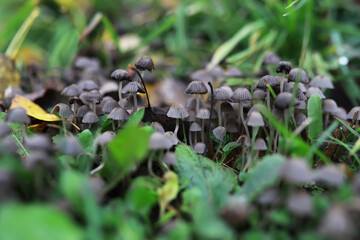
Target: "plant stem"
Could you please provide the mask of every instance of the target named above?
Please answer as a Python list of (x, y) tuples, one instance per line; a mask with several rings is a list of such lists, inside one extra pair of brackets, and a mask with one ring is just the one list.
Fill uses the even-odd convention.
[(132, 69), (136, 72), (140, 79), (144, 87), (146, 96), (148, 103), (148, 107), (150, 110), (150, 116), (152, 122), (152, 111), (150, 102), (146, 86), (142, 77), (139, 71), (135, 68)]

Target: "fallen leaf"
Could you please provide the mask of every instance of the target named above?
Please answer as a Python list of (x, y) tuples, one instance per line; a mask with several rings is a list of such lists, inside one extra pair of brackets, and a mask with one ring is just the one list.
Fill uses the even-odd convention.
[(10, 86), (19, 86), (20, 82), (20, 73), (16, 70), (14, 62), (11, 59), (4, 55), (0, 53), (0, 100), (3, 96), (3, 94), (6, 88)]
[(11, 109), (18, 107), (24, 108), (29, 116), (33, 117), (40, 120), (47, 121), (61, 121), (61, 118), (54, 114), (52, 114), (48, 113), (44, 110), (38, 105), (27, 99), (17, 94), (12, 101), (10, 108)]

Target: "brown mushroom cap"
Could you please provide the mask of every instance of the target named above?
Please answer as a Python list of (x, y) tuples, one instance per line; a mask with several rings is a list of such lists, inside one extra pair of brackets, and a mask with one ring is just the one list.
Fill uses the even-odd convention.
[(79, 87), (85, 91), (99, 90), (99, 86), (92, 80), (81, 80), (78, 84)]
[(299, 82), (304, 83), (309, 83), (309, 79), (307, 74), (305, 70), (297, 68), (295, 68), (291, 70), (288, 76), (288, 81), (293, 82), (295, 82), (299, 74)]
[(10, 110), (6, 115), (6, 121), (8, 122), (17, 123), (21, 123), (26, 124), (30, 123), (30, 120), (27, 114), (26, 115), (26, 110), (23, 108), (18, 107)]
[(274, 87), (278, 85), (279, 85), (278, 79), (273, 76), (269, 75), (266, 75), (264, 76), (255, 84), (255, 88), (266, 89), (267, 89), (267, 84), (268, 84), (272, 87)]
[(252, 111), (249, 115), (246, 122), (248, 126), (255, 127), (260, 127), (265, 125), (265, 124), (263, 120), (262, 116), (259, 112), (255, 111)]
[(117, 107), (113, 109), (108, 116), (108, 119), (112, 120), (123, 121), (127, 120), (130, 116), (130, 115), (124, 108), (120, 107)]
[(78, 97), (82, 92), (81, 88), (76, 84), (72, 84), (66, 87), (62, 90), (61, 95), (68, 97)]
[(333, 89), (334, 87), (334, 85), (332, 83), (330, 78), (325, 76), (317, 76), (308, 84), (311, 86), (326, 89)]
[(68, 119), (73, 117), (74, 115), (70, 107), (67, 105), (63, 103), (59, 103), (55, 105), (51, 112), (53, 114), (59, 112), (60, 117), (63, 119)]
[(230, 99), (231, 95), (230, 96), (229, 92), (224, 89), (220, 88), (216, 88), (215, 90), (214, 88), (214, 100), (222, 101), (226, 101)]
[(216, 139), (220, 140), (221, 141), (223, 140), (226, 134), (226, 130), (223, 126), (219, 126), (217, 127), (212, 131)]
[(307, 119), (306, 115), (300, 112), (301, 113), (297, 113), (295, 116), (295, 121), (297, 125), (300, 125), (306, 121)]
[(120, 107), (120, 106), (117, 101), (113, 100), (109, 100), (103, 105), (102, 110), (105, 113), (110, 113), (114, 108), (119, 107)]
[(308, 88), (308, 89), (306, 93), (306, 97), (309, 98), (313, 95), (315, 94), (319, 96), (321, 100), (322, 99), (325, 99), (325, 95), (322, 92), (318, 87), (312, 87)]
[(234, 92), (231, 97), (231, 101), (234, 102), (243, 102), (241, 101), (251, 100), (252, 97), (250, 91), (246, 88), (237, 88)]
[(99, 135), (96, 139), (96, 140), (99, 144), (100, 146), (104, 146), (108, 143), (114, 139), (115, 135), (115, 133), (111, 131), (105, 131), (105, 132)]
[(189, 114), (185, 108), (185, 107), (180, 104), (173, 104), (168, 111), (167, 114), (168, 117), (178, 119), (183, 119), (189, 116)]
[(264, 151), (267, 150), (267, 146), (265, 140), (262, 138), (257, 138), (254, 144), (254, 150), (260, 151)]
[(141, 56), (136, 60), (134, 64), (137, 69), (141, 71), (149, 70), (147, 71), (152, 72), (153, 69), (155, 69), (154, 63), (151, 57), (147, 56)]
[(190, 94), (204, 94), (208, 93), (207, 87), (206, 86), (204, 82), (200, 81), (191, 81), (185, 90), (185, 93)]
[(82, 119), (82, 123), (88, 123), (90, 124), (98, 122), (99, 120), (98, 116), (93, 112), (92, 111), (88, 111), (84, 116)]
[(126, 84), (124, 88), (122, 89), (122, 93), (125, 94), (134, 94), (139, 92), (140, 93), (145, 93), (145, 89), (144, 88), (140, 83), (136, 82), (131, 82), (127, 84)]
[(121, 69), (117, 69), (111, 73), (111, 78), (118, 81), (131, 81), (131, 77), (129, 73), (125, 70)]
[(279, 62), (278, 62), (276, 70), (277, 73), (282, 73), (283, 71), (286, 75), (287, 74), (291, 71), (292, 67), (292, 64), (290, 62), (286, 61), (281, 61)]
[(246, 147), (250, 147), (251, 145), (251, 139), (246, 135), (242, 135), (237, 139), (236, 143), (239, 143), (245, 146)]
[(77, 117), (83, 118), (82, 117), (89, 111), (91, 110), (87, 107), (89, 106), (84, 105), (80, 106), (77, 110), (77, 115), (76, 113)]
[(264, 90), (260, 89), (256, 89), (255, 91), (254, 89), (253, 96), (253, 100), (260, 100), (260, 101), (264, 100), (266, 96), (266, 92)]
[(12, 131), (12, 130), (8, 124), (4, 122), (0, 122), (0, 136), (1, 138), (6, 136), (10, 134)]

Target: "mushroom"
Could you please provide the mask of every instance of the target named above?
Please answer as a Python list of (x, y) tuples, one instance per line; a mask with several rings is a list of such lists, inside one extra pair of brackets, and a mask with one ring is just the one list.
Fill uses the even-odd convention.
[(119, 81), (119, 89), (118, 91), (119, 103), (121, 107), (124, 107), (122, 100), (122, 90), (123, 82), (126, 81), (131, 81), (131, 77), (129, 73), (125, 70), (121, 69), (117, 69), (111, 73), (111, 78), (117, 81)]
[(238, 104), (238, 125), (239, 131), (241, 128), (241, 122), (242, 122), (245, 129), (246, 134), (250, 137), (249, 131), (245, 122), (245, 120), (243, 110), (243, 105), (244, 101), (248, 101), (252, 98), (250, 93), (248, 89), (244, 88), (237, 88), (233, 94), (232, 93), (231, 100), (233, 102), (237, 102)]
[(256, 83), (255, 87), (264, 90), (266, 89), (267, 107), (270, 111), (270, 91), (268, 87), (268, 84), (270, 87), (274, 87), (278, 85), (278, 83), (277, 79), (273, 76), (269, 75), (265, 75)]
[(112, 99), (113, 100), (110, 100), (106, 101), (102, 107), (102, 110), (103, 112), (108, 114), (109, 113), (115, 108), (118, 107), (120, 107), (119, 103)]
[(354, 120), (355, 117), (357, 119), (355, 119), (356, 121), (356, 130), (359, 126), (360, 114), (360, 107), (353, 107), (347, 115), (347, 119)]
[[(189, 130), (190, 132), (189, 137), (189, 141), (191, 146), (195, 145), (197, 142), (197, 134), (198, 136), (197, 132), (201, 132), (202, 130), (201, 126), (197, 122), (193, 122), (190, 126)], [(190, 133), (195, 133), (193, 134), (194, 136), (194, 141), (192, 141), (192, 134)]]
[(306, 84), (309, 83), (309, 79), (307, 73), (302, 69), (297, 68), (293, 68), (290, 72), (288, 76), (288, 81), (291, 82), (296, 82), (296, 80), (299, 76), (299, 82)]
[(282, 73), (282, 75), (280, 85), (280, 92), (283, 92), (283, 90), (285, 79), (285, 74), (289, 74), (290, 70), (291, 72), (292, 67), (291, 63), (287, 61), (282, 61), (278, 62), (276, 70), (277, 73)]
[(314, 94), (319, 96), (321, 98), (319, 99), (324, 99), (326, 98), (324, 94), (322, 92), (318, 87), (309, 87), (307, 91), (305, 96), (308, 98), (310, 98), (313, 94), (314, 96)]
[(82, 123), (89, 124), (89, 127), (88, 128), (90, 129), (93, 123), (97, 123), (99, 120), (98, 116), (94, 113), (95, 112), (90, 111), (88, 112), (84, 115), (84, 116), (82, 120)]
[(163, 134), (165, 133), (165, 131), (162, 125), (158, 122), (152, 122), (150, 126), (157, 132)]
[(124, 108), (120, 107), (117, 107), (113, 109), (108, 116), (108, 119), (113, 120), (112, 123), (112, 127), (114, 132), (115, 130), (115, 125), (114, 121), (118, 121), (118, 128), (120, 127), (123, 121), (127, 120), (130, 116), (129, 114)]
[(329, 114), (335, 114), (338, 109), (338, 107), (335, 101), (331, 99), (327, 99), (323, 101), (322, 108), (323, 113), (325, 113), (324, 127), (326, 128), (328, 124), (329, 118)]
[(291, 159), (286, 160), (282, 165), (279, 170), (279, 176), (284, 180), (287, 182), (295, 184), (305, 184), (311, 182), (313, 179), (313, 175), (310, 170), (310, 168), (307, 161), (304, 159), (295, 158), (291, 158)]
[(92, 80), (81, 80), (78, 84), (78, 85), (82, 90), (87, 91), (98, 90), (99, 88), (97, 84)]
[[(247, 125), (252, 127), (252, 142), (251, 140), (252, 145), (253, 147), (254, 146), (256, 137), (258, 132), (259, 127), (264, 127), (265, 125), (265, 124), (262, 117), (260, 113), (256, 111), (252, 111), (249, 115), (247, 121)], [(253, 153), (254, 149), (252, 146), (251, 150), (251, 159), (253, 159)]]
[(146, 91), (143, 86), (142, 86), (137, 82), (130, 82), (122, 89), (122, 93), (127, 94), (129, 94), (133, 96), (134, 103), (132, 111), (132, 113), (135, 113), (137, 110), (137, 98), (136, 96), (138, 92), (142, 93), (146, 93)]
[(30, 122), (30, 119), (26, 113), (26, 111), (24, 108), (16, 107), (18, 108), (13, 108), (6, 114), (5, 121), (13, 123), (19, 123), (21, 127), (24, 138), (26, 136), (26, 132), (27, 126)]
[(194, 151), (198, 154), (200, 155), (204, 154), (206, 146), (205, 143), (201, 142), (197, 142), (194, 147)]
[(196, 113), (196, 118), (202, 119), (201, 120), (201, 141), (203, 142), (205, 141), (204, 132), (205, 124), (205, 120), (210, 118), (210, 112), (209, 110), (205, 108), (201, 108), (197, 114)]
[[(176, 126), (174, 132), (175, 135), (177, 136), (178, 131), (179, 127), (179, 119), (183, 120), (185, 118), (189, 116), (189, 114), (185, 108), (180, 104), (173, 104), (170, 108), (167, 113), (167, 116), (171, 118), (175, 118), (176, 120)], [(186, 136), (183, 137), (186, 138)]]
[(229, 100), (231, 96), (230, 96), (229, 92), (224, 89), (220, 88), (216, 88), (218, 89), (214, 89), (214, 97), (213, 99), (218, 101), (218, 125), (221, 126), (222, 124), (221, 107), (221, 102), (227, 101)]
[(313, 78), (313, 79), (309, 84), (309, 86), (313, 87), (317, 87), (323, 89), (333, 89), (334, 87), (334, 86), (331, 81), (329, 77), (323, 76), (317, 76)]
[(200, 99), (199, 95), (208, 93), (207, 87), (206, 86), (204, 82), (200, 81), (192, 81), (192, 83), (191, 81), (185, 90), (185, 93), (190, 94), (195, 94), (196, 103), (196, 107), (195, 109), (197, 114), (200, 108)]
[(67, 132), (65, 120), (66, 120), (70, 119), (74, 117), (74, 113), (72, 111), (69, 106), (63, 103), (59, 103), (54, 106), (51, 112), (53, 114), (59, 112), (59, 114), (61, 118), (65, 135), (67, 135)]
[(219, 144), (217, 150), (214, 155), (213, 160), (217, 159), (216, 158), (216, 156), (219, 152), (223, 142), (223, 140), (226, 134), (226, 130), (223, 126), (219, 126), (217, 127), (212, 131), (215, 137), (215, 138), (219, 140)]
[(66, 137), (62, 137), (56, 144), (57, 150), (61, 153), (65, 155), (74, 156), (81, 154), (83, 151), (83, 150), (80, 143), (79, 143), (78, 139), (73, 136), (64, 136)]
[(298, 191), (291, 193), (286, 202), (286, 206), (291, 213), (298, 217), (309, 217), (313, 215), (313, 207), (312, 198), (309, 194), (304, 191)]
[(0, 122), (0, 138), (6, 137), (8, 135), (12, 133), (12, 130), (8, 124), (4, 122)]

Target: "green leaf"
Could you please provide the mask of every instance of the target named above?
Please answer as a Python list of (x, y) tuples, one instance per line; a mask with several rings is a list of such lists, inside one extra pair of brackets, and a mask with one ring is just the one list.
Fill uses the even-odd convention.
[(230, 142), (224, 146), (223, 149), (224, 152), (229, 152), (240, 146), (242, 144), (239, 144), (235, 142)]
[(140, 125), (139, 124), (141, 121), (143, 117), (145, 112), (145, 108), (143, 108), (133, 114), (126, 122), (123, 126), (124, 128), (134, 126)]
[(313, 144), (314, 144), (317, 139), (322, 132), (323, 131), (322, 112), (322, 103), (320, 97), (316, 95), (313, 95), (309, 98), (307, 106), (308, 112), (308, 116), (311, 120), (308, 127), (308, 135), (312, 145)]
[(203, 200), (207, 202), (211, 205), (216, 208), (225, 204), (227, 200), (227, 196), (234, 188), (237, 183), (237, 178), (233, 171), (224, 168), (210, 160), (202, 156), (195, 153), (189, 146), (183, 145), (178, 145), (176, 148), (175, 154), (177, 161), (174, 167), (180, 178), (181, 182), (188, 181), (187, 188), (195, 187), (201, 189)]
[(81, 240), (85, 238), (82, 231), (65, 213), (50, 206), (43, 204), (38, 204), (24, 205), (11, 203), (13, 204), (10, 204), (3, 205), (0, 210), (0, 231), (1, 233), (0, 240), (46, 240), (50, 239), (55, 240)]
[(220, 46), (215, 52), (208, 67), (211, 69), (220, 63), (236, 46), (239, 42), (251, 33), (263, 27), (265, 22), (261, 21), (257, 21), (255, 22), (249, 23), (242, 27), (235, 35)]
[(105, 167), (112, 176), (116, 171), (116, 175), (118, 175), (119, 180), (129, 171), (134, 167), (141, 163), (143, 159), (147, 156), (148, 148), (148, 143), (150, 135), (153, 131), (151, 127), (139, 127), (131, 125), (121, 130), (118, 134), (108, 145), (110, 152), (110, 156), (109, 161), (106, 162)]
[(259, 194), (264, 190), (272, 185), (277, 181), (278, 177), (278, 171), (280, 166), (284, 163), (285, 159), (283, 156), (277, 154), (275, 155), (269, 155), (265, 157), (253, 168), (248, 172), (246, 181), (243, 186), (242, 195), (243, 193), (250, 202)]
[(92, 145), (94, 140), (93, 135), (89, 129), (86, 129), (79, 133), (77, 137), (84, 150), (87, 152), (91, 152), (92, 148)]

